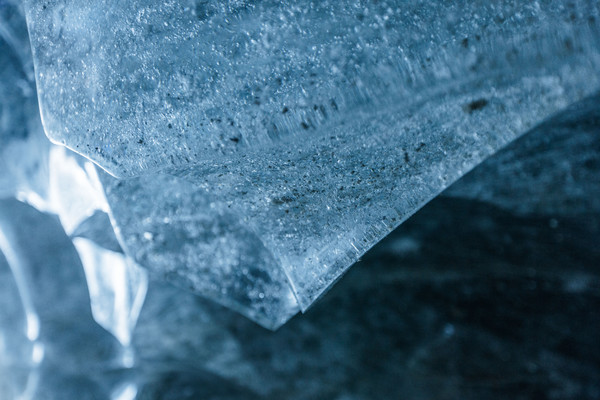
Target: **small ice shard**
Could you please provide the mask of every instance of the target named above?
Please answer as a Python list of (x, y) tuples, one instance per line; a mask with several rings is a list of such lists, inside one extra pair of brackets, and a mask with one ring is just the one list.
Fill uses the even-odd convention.
[[(122, 351), (116, 340), (107, 332), (94, 322), (89, 304), (89, 299), (84, 272), (75, 248), (55, 217), (38, 211), (28, 205), (13, 199), (2, 199), (0, 203), (0, 230), (4, 239), (3, 252), (12, 255), (7, 258), (15, 277), (23, 280), (34, 312), (39, 322), (38, 334), (30, 335), (44, 344), (43, 359), (37, 360), (43, 365), (54, 365), (60, 363), (62, 372), (72, 374), (79, 374), (83, 365), (88, 372), (107, 367), (111, 365), (115, 367), (122, 366)], [(92, 358), (99, 361), (93, 366), (87, 362)], [(23, 290), (22, 285), (18, 284), (19, 291)]]
[(115, 377), (108, 380), (100, 372), (124, 368), (127, 354), (115, 339), (92, 319), (84, 272), (73, 244), (62, 228), (57, 217), (40, 212), (28, 205), (13, 199), (2, 199), (0, 203), (0, 231), (5, 240), (2, 246), (2, 252), (12, 254), (7, 259), (15, 279), (20, 275), (25, 281), (31, 303), (39, 322), (39, 337), (36, 343), (41, 343), (44, 347), (34, 346), (32, 355), (38, 365), (30, 370), (27, 383), (21, 398), (29, 399), (48, 398), (109, 398), (100, 394), (105, 390), (104, 386), (115, 382)]
[(84, 269), (94, 318), (99, 324), (110, 332), (125, 346), (129, 345), (131, 334), (143, 303), (147, 287), (147, 272), (136, 265), (134, 261), (123, 253), (116, 237), (108, 215), (108, 205), (94, 165), (88, 160), (61, 146), (51, 146), (50, 153), (48, 198), (43, 207), (59, 216), (62, 226), (72, 239)]
[[(121, 381), (126, 374), (120, 373), (116, 376), (115, 372), (132, 365), (131, 351), (127, 351), (107, 332), (98, 325), (92, 317), (84, 272), (77, 253), (71, 241), (62, 228), (57, 217), (40, 212), (28, 205), (13, 199), (2, 199), (0, 203), (0, 231), (6, 240), (1, 249), (10, 253), (9, 262), (13, 276), (20, 274), (25, 280), (25, 286), (39, 322), (39, 335), (28, 356), (35, 365), (27, 365), (28, 360), (22, 360), (25, 364), (12, 364), (8, 373), (4, 374), (5, 353), (0, 355), (0, 397), (20, 399), (64, 399), (81, 398), (108, 399), (111, 388)], [(5, 279), (3, 258), (0, 254), (0, 287), (11, 282)], [(8, 310), (0, 309), (0, 323), (7, 312), (18, 310), (18, 305), (12, 304)], [(13, 327), (0, 324), (0, 342), (3, 332)], [(6, 377), (13, 389), (2, 385)], [(0, 302), (9, 293), (0, 292)], [(17, 344), (13, 339), (5, 344)]]
[(58, 215), (67, 234), (72, 234), (74, 229), (97, 211), (107, 212), (108, 208), (101, 184), (93, 164), (88, 160), (60, 146), (51, 146), (49, 157), (49, 172), (48, 195), (44, 205), (45, 210), (52, 212)]
[[(459, 1), (359, 2), (352, 0), (302, 1), (293, 5), (275, 1), (247, 2), (198, 1), (166, 2), (161, 0), (105, 2), (97, 0), (24, 1), (32, 44), (41, 109), (46, 133), (53, 140), (88, 157), (116, 176), (128, 176), (164, 168), (204, 162), (221, 154), (241, 154), (249, 148), (264, 148), (277, 143), (283, 154), (287, 142), (311, 140), (315, 136), (326, 137), (345, 123), (347, 131), (356, 113), (373, 120), (389, 114), (397, 116), (421, 106), (430, 99), (449, 93), (468, 94), (483, 88), (528, 86), (527, 79), (558, 79), (557, 71), (596, 83), (598, 67), (599, 13), (596, 0), (549, 1), (542, 5), (504, 0), (492, 5)], [(475, 114), (488, 103), (497, 108), (501, 105), (488, 98), (473, 98), (462, 105), (468, 114)], [(544, 103), (546, 94), (533, 92), (522, 101)], [(366, 140), (378, 141), (379, 131), (363, 132)], [(467, 133), (473, 135), (478, 127), (475, 123)]]

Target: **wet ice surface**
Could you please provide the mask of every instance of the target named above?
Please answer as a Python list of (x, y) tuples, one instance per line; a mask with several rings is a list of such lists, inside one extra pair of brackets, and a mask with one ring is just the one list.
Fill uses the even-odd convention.
[(0, 169), (0, 197), (14, 195), (19, 192), (30, 192), (43, 197), (47, 183), (47, 152), (50, 145), (44, 135), (39, 115), (34, 79), (33, 62), (31, 56), (25, 21), (23, 16), (16, 6), (17, 2), (3, 1), (0, 5)]
[[(468, 113), (462, 108), (471, 97), (459, 98), (456, 104), (448, 104), (447, 97), (431, 101), (401, 117), (386, 115), (374, 120), (349, 122), (360, 134), (353, 136), (342, 135), (345, 126), (330, 131), (330, 136), (323, 140), (245, 154), (240, 159), (220, 157), (192, 167), (166, 171), (170, 178), (143, 177), (106, 184), (108, 199), (125, 244), (140, 263), (162, 271), (168, 278), (185, 286), (194, 286), (194, 280), (203, 273), (190, 269), (199, 263), (191, 257), (204, 253), (198, 250), (186, 257), (179, 249), (177, 262), (162, 259), (170, 245), (169, 237), (182, 246), (210, 228), (199, 226), (196, 220), (200, 218), (218, 223), (221, 214), (225, 213), (259, 238), (271, 257), (263, 263), (273, 263), (285, 271), (300, 306), (304, 310), (368, 249), (429, 200), (492, 152), (560, 103), (568, 90), (543, 87), (533, 90), (534, 84), (526, 92), (545, 98), (548, 102), (526, 103), (519, 89), (510, 88), (505, 95), (499, 86), (493, 89), (494, 94), (476, 93), (478, 97), (491, 98), (486, 108)], [(237, 256), (232, 261), (221, 256), (219, 269), (246, 269), (257, 263), (254, 259), (246, 260)], [(375, 140), (365, 140), (373, 130), (379, 133)], [(228, 240), (229, 247), (241, 240)], [(555, 89), (558, 98), (547, 92)], [(476, 125), (477, 135), (471, 134)], [(407, 133), (398, 138), (397, 132)]]
[[(123, 369), (124, 358), (116, 341), (91, 320), (90, 308), (72, 305), (81, 314), (76, 324), (58, 308), (52, 314), (40, 307), (41, 320), (40, 339), (46, 347), (61, 349), (46, 354), (40, 366), (22, 365), (32, 353), (19, 325), (1, 325), (5, 343), (23, 345), (10, 348), (20, 363), (3, 365), (13, 394), (21, 393), (29, 380), (33, 398), (63, 399), (83, 397), (113, 399), (124, 393), (139, 399), (214, 397), (224, 399), (288, 399), (343, 397), (360, 399), (383, 398), (504, 398), (597, 399), (600, 355), (595, 344), (600, 321), (596, 312), (600, 295), (600, 256), (596, 244), (600, 236), (599, 210), (595, 201), (578, 197), (543, 211), (555, 184), (577, 193), (583, 188), (593, 200), (600, 194), (598, 180), (586, 180), (587, 174), (597, 177), (599, 153), (580, 153), (581, 147), (598, 148), (597, 96), (579, 104), (555, 120), (529, 133), (458, 182), (449, 192), (429, 204), (366, 255), (335, 288), (301, 318), (295, 318), (276, 332), (268, 332), (227, 309), (168, 285), (152, 282), (131, 343), (135, 354), (134, 368)], [(41, 253), (23, 260), (44, 260), (44, 266), (56, 264), (47, 255), (60, 253), (60, 265), (67, 275), (80, 262), (57, 220), (14, 201), (3, 202), (3, 222), (21, 230), (24, 243), (48, 243), (56, 251), (30, 246)], [(513, 170), (496, 167), (517, 152), (523, 166), (519, 175), (530, 184), (511, 186), (512, 197), (521, 200), (526, 193), (529, 209), (511, 208), (514, 202), (495, 201), (505, 209), (475, 199), (469, 188), (479, 181), (478, 187), (495, 187), (497, 181), (513, 176)], [(61, 302), (82, 303), (81, 271), (76, 280), (61, 281)], [(0, 308), (0, 320), (23, 320), (14, 307)], [(571, 175), (559, 173), (570, 164), (574, 169), (584, 161), (587, 171)], [(19, 294), (14, 290), (2, 291), (2, 300)], [(55, 286), (57, 276), (37, 282)], [(60, 320), (71, 327), (66, 338)], [(3, 275), (2, 284), (10, 284), (10, 275)], [(47, 295), (42, 305), (57, 302)], [(40, 233), (32, 238), (31, 225)], [(547, 175), (556, 177), (545, 185)], [(86, 237), (96, 237), (88, 228)], [(508, 188), (503, 198), (510, 198)]]

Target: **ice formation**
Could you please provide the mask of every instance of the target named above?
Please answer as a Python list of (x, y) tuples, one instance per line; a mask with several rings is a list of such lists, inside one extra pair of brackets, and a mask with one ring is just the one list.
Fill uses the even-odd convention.
[[(2, 3), (0, 82), (0, 198), (15, 197), (57, 216), (73, 243), (85, 270), (93, 314), (97, 322), (128, 346), (150, 278), (164, 280), (229, 307), (270, 328), (278, 328), (299, 311), (305, 311), (370, 248), (430, 200), (499, 149), (560, 110), (600, 90), (600, 12), (596, 1), (528, 3), (503, 2), (407, 2), (303, 1), (293, 5), (272, 1), (174, 1), (24, 0), (23, 5), (33, 52), (29, 54), (23, 16), (13, 2)], [(448, 194), (456, 197), (479, 198), (478, 181)], [(516, 152), (500, 163), (521, 170)], [(38, 101), (44, 129), (52, 145), (42, 137)]]
[(599, 89), (598, 12), (595, 2), (531, 4), (435, 3), (305, 2), (291, 6), (275, 2), (140, 2), (61, 1), (50, 3), (32, 0), (25, 2), (34, 55), (40, 103), (45, 129), (51, 139), (88, 157), (122, 180), (103, 177), (109, 207), (125, 252), (153, 274), (240, 311), (264, 325), (277, 328), (299, 310), (305, 310), (367, 250), (429, 200), (498, 149), (565, 106)]
[[(383, 301), (386, 314), (404, 306), (417, 327), (429, 326), (432, 310), (408, 311), (409, 297), (385, 299), (392, 290), (398, 296), (402, 272), (386, 274), (381, 295), (375, 277), (351, 282), (344, 301), (337, 297), (312, 317), (274, 334), (241, 320), (209, 301), (217, 302), (272, 330), (280, 327), (299, 311), (306, 312), (365, 252), (449, 186), (433, 211), (441, 220), (421, 220), (385, 245), (385, 253), (410, 257), (432, 247), (437, 253), (416, 259), (442, 267), (451, 250), (437, 248), (424, 240), (454, 212), (465, 218), (461, 205), (485, 203), (490, 216), (471, 222), (492, 237), (502, 218), (531, 222), (530, 233), (519, 233), (527, 247), (539, 234), (560, 249), (574, 249), (584, 265), (596, 263), (599, 204), (600, 6), (593, 0), (531, 2), (381, 1), (203, 1), (0, 0), (0, 397), (35, 399), (41, 389), (60, 399), (88, 397), (118, 400), (159, 396), (172, 382), (166, 364), (185, 371), (173, 388), (193, 386), (192, 394), (244, 398), (304, 392), (306, 398), (334, 397), (313, 381), (289, 382), (289, 375), (326, 376), (332, 386), (347, 387), (347, 375), (322, 365), (332, 360), (352, 377), (360, 370), (352, 349), (372, 357), (365, 332), (354, 328), (389, 326), (379, 314), (364, 313), (371, 299)], [(599, 285), (594, 271), (583, 268), (559, 276), (563, 293), (580, 293)], [(387, 375), (418, 364), (429, 353), (418, 351), (404, 364), (396, 351), (382, 357)], [(461, 334), (448, 322), (435, 337), (416, 340), (429, 350)], [(434, 293), (448, 276), (434, 267)], [(573, 259), (560, 254), (543, 262), (573, 264)], [(508, 260), (511, 275), (530, 274)], [(552, 233), (565, 220), (567, 237)], [(487, 159), (485, 163), (455, 185), (451, 184)], [(143, 372), (132, 378), (127, 371), (136, 366)], [(539, 216), (554, 216), (540, 229)], [(193, 392), (202, 384), (216, 392)], [(552, 269), (545, 284), (556, 284)]]

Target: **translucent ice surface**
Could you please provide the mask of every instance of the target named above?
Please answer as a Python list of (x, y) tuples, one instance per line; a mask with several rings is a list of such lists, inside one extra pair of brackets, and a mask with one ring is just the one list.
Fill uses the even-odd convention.
[[(560, 81), (563, 75), (597, 76), (598, 5), (596, 0), (530, 2), (398, 1), (376, 2), (350, 0), (302, 1), (291, 4), (277, 1), (171, 1), (25, 0), (33, 50), (43, 122), (49, 138), (97, 161), (102, 167), (119, 176), (135, 175), (169, 166), (185, 166), (225, 154), (241, 154), (248, 148), (262, 148), (276, 143), (282, 155), (288, 141), (306, 141), (310, 137), (327, 137), (342, 124), (354, 124), (357, 113), (374, 122), (388, 115), (398, 117), (447, 92), (468, 94), (478, 90), (488, 91), (486, 99), (474, 98), (462, 106), (475, 111), (489, 102), (497, 85), (523, 88), (522, 102), (537, 101), (538, 91), (527, 92), (528, 79), (541, 79), (557, 90), (572, 83)], [(367, 141), (377, 141), (380, 131), (361, 132)], [(492, 106), (501, 107), (501, 101), (491, 101)], [(457, 98), (449, 98), (451, 104), (457, 105)]]
[[(33, 53), (38, 96), (44, 129), (49, 138), (91, 159), (110, 174), (95, 171), (90, 163), (56, 146), (49, 153), (49, 194), (41, 204), (59, 217), (64, 228), (75, 240), (90, 283), (96, 319), (127, 343), (137, 314), (135, 296), (146, 290), (125, 265), (146, 267), (153, 279), (164, 279), (236, 310), (267, 327), (279, 327), (299, 310), (304, 311), (371, 247), (440, 192), (500, 148), (565, 107), (600, 90), (600, 12), (597, 1), (498, 2), (302, 1), (291, 4), (272, 1), (175, 1), (24, 0)], [(120, 313), (109, 313), (118, 303), (124, 307)], [(108, 214), (115, 229), (105, 228)], [(113, 277), (107, 265), (118, 265)]]
[[(598, 1), (365, 1), (359, 0), (278, 2), (271, 0), (0, 0), (0, 399), (255, 399), (535, 398), (600, 399), (600, 347), (596, 346), (600, 323), (600, 223), (600, 25)], [(357, 260), (357, 266), (324, 296)]]
[[(119, 181), (106, 181), (108, 201), (128, 251), (143, 265), (162, 271), (167, 278), (196, 289), (198, 277), (223, 271), (227, 277), (260, 265), (283, 268), (303, 311), (367, 250), (433, 197), (496, 150), (585, 91), (591, 77), (572, 85), (562, 84), (579, 80), (579, 73), (552, 78), (525, 79), (519, 87), (503, 88), (499, 85), (462, 96), (441, 96), (399, 116), (383, 113), (374, 119), (358, 117), (331, 131), (328, 138), (253, 153), (249, 152), (240, 158), (219, 158), (191, 167), (166, 171), (165, 175), (148, 176)], [(463, 105), (472, 103), (473, 97), (490, 99), (486, 106), (474, 112), (466, 112)], [(356, 135), (344, 135), (348, 125)], [(206, 255), (221, 255), (207, 262)], [(257, 243), (247, 248), (250, 238)], [(375, 131), (376, 139), (368, 134)]]

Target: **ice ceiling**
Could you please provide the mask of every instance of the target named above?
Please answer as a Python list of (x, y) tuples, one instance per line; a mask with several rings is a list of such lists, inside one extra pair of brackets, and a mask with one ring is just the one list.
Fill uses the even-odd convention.
[[(370, 248), (448, 186), (504, 146), (554, 114), (600, 90), (600, 12), (597, 1), (492, 2), (486, 1), (302, 1), (291, 4), (277, 1), (176, 1), (26, 0), (20, 4), (0, 0), (0, 198), (16, 197), (40, 210), (56, 214), (78, 253), (82, 269), (51, 274), (46, 279), (80, 281), (78, 297), (84, 297), (87, 283), (94, 319), (127, 345), (144, 300), (149, 279), (166, 281), (237, 311), (267, 328), (275, 329), (317, 300)], [(40, 307), (29, 287), (32, 280), (27, 236), (12, 217), (20, 206), (5, 199), (0, 207), (0, 246), (14, 276), (26, 315), (29, 339), (35, 339)]]

